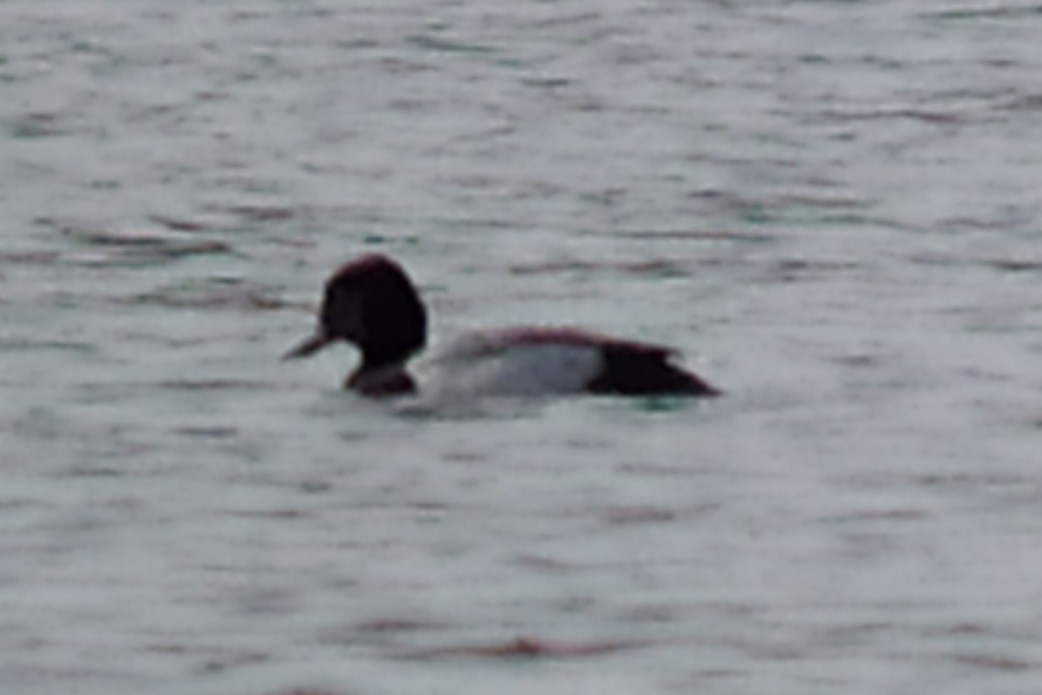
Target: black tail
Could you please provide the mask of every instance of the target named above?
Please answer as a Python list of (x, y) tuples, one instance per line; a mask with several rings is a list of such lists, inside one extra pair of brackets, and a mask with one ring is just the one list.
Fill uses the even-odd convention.
[(601, 373), (588, 387), (595, 393), (625, 395), (682, 395), (702, 397), (719, 396), (721, 392), (696, 375), (669, 362), (670, 352), (660, 349), (632, 349), (625, 345), (605, 347), (604, 352), (604, 367)]

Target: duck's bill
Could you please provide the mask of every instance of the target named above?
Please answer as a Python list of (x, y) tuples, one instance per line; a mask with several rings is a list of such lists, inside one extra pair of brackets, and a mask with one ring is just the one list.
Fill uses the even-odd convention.
[(297, 359), (307, 357), (319, 351), (333, 342), (333, 338), (329, 337), (325, 332), (319, 330), (311, 336), (283, 355), (282, 359), (285, 360)]

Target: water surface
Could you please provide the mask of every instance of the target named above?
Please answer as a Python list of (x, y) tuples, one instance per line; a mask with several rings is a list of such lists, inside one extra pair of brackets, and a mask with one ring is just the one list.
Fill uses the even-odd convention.
[[(1034, 691), (1042, 664), (1042, 564), (1034, 555), (1042, 526), (1039, 275), (1042, 13), (1029, 3), (920, 2), (465, 2), (35, 2), (11, 0), (0, 5), (0, 208), (0, 361), (3, 494), (0, 498), (0, 680), (19, 693), (692, 693), (1018, 693)], [(411, 413), (359, 401), (335, 388), (355, 357), (346, 348), (291, 366), (276, 358), (308, 330), (321, 281), (337, 263), (366, 249), (393, 254), (410, 268), (431, 304), (437, 336), (512, 322), (569, 323), (675, 345), (728, 396), (711, 403), (598, 399), (488, 404), (467, 413)]]

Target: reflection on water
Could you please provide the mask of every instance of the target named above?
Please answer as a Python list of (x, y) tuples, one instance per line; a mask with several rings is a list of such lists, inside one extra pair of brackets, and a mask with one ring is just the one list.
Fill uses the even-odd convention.
[[(550, 692), (1030, 692), (1039, 666), (1039, 432), (1037, 220), (1039, 13), (1029, 6), (943, 3), (523, 3), (493, 7), (464, 2), (362, 4), (10, 2), (0, 5), (0, 135), (4, 246), (0, 251), (3, 465), (0, 548), (0, 678), (20, 693), (219, 692), (237, 693)], [(277, 359), (312, 318), (314, 292), (330, 269), (364, 249), (381, 249), (407, 262), (430, 301), (439, 339), (468, 328), (521, 322), (575, 324), (678, 346), (729, 395), (712, 403), (598, 399), (474, 403), (455, 409), (364, 403), (332, 389), (356, 358), (345, 348), (290, 367)]]

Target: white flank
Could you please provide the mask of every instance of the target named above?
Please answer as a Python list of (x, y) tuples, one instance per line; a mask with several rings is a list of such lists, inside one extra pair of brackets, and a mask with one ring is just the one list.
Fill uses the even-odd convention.
[(520, 345), (491, 350), (469, 341), (462, 341), (420, 369), (421, 391), (445, 395), (454, 394), (483, 396), (531, 396), (572, 393), (580, 392), (600, 371), (602, 364), (601, 352), (594, 347), (557, 344)]

